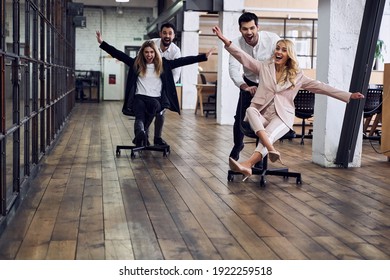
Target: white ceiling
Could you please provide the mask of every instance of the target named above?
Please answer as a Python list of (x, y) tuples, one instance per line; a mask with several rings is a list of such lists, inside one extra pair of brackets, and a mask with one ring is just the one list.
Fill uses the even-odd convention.
[(123, 3), (119, 3), (114, 0), (74, 0), (73, 2), (83, 3), (85, 7), (86, 6), (118, 6), (120, 5), (124, 7), (143, 8), (152, 8), (157, 7), (157, 1), (159, 0), (129, 0), (129, 2)]

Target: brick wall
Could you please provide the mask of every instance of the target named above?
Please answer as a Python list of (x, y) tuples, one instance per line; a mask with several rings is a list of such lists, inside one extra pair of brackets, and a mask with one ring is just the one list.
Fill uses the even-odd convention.
[(101, 30), (103, 39), (120, 50), (124, 50), (124, 45), (133, 46), (139, 46), (143, 43), (147, 25), (146, 18), (153, 16), (153, 9), (146, 9), (124, 8), (122, 16), (118, 14), (116, 8), (92, 8), (84, 7), (84, 15), (86, 18), (86, 28), (76, 28), (76, 70), (85, 70), (102, 71), (101, 64), (101, 57), (107, 55), (106, 53), (101, 51), (97, 42), (95, 34), (96, 30)]

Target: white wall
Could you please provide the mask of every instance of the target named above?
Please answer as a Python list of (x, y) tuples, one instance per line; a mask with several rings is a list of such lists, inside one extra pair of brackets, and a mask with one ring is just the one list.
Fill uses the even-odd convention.
[(76, 70), (88, 70), (101, 71), (101, 56), (107, 56), (105, 52), (101, 51), (97, 42), (95, 34), (96, 30), (101, 30), (103, 39), (120, 50), (124, 51), (124, 46), (139, 46), (143, 43), (147, 25), (146, 18), (151, 17), (153, 13), (153, 9), (123, 9), (123, 15), (118, 15), (115, 8), (90, 8), (86, 7), (84, 10), (84, 15), (86, 18), (86, 28), (76, 28)]
[(390, 34), (389, 30), (390, 24), (390, 0), (387, 0), (386, 3), (382, 20), (381, 27), (379, 35), (379, 39), (383, 40), (385, 45), (384, 49), (383, 54), (384, 61), (378, 60), (378, 65), (377, 70), (379, 70), (383, 71), (384, 69), (384, 63), (390, 63)]

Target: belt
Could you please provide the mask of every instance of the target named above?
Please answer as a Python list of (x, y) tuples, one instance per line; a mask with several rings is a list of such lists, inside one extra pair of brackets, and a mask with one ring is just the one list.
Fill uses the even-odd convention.
[(248, 86), (256, 86), (257, 88), (258, 84), (259, 83), (256, 83), (250, 80), (244, 76), (243, 75), (244, 80)]

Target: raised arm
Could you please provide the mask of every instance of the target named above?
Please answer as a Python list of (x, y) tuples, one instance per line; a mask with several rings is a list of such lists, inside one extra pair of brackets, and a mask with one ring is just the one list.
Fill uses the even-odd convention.
[(105, 51), (113, 57), (121, 61), (130, 66), (131, 66), (134, 60), (134, 59), (128, 56), (128, 55), (121, 51), (110, 45), (106, 42), (104, 41), (100, 32), (101, 31), (96, 31), (96, 35), (97, 41), (100, 45), (99, 47)]
[(223, 35), (223, 34), (220, 28), (218, 27), (220, 26), (214, 26), (212, 29), (212, 30), (216, 35), (224, 44), (225, 46), (229, 47), (231, 43), (231, 41)]
[(214, 26), (212, 30), (220, 40), (224, 43), (225, 47), (226, 50), (235, 58), (245, 67), (249, 70), (254, 73), (259, 73), (262, 66), (262, 63), (249, 55), (236, 46), (227, 38), (222, 34), (222, 32), (218, 26)]
[(103, 41), (102, 36), (100, 32), (101, 31), (96, 31), (96, 37), (99, 44), (101, 44)]

